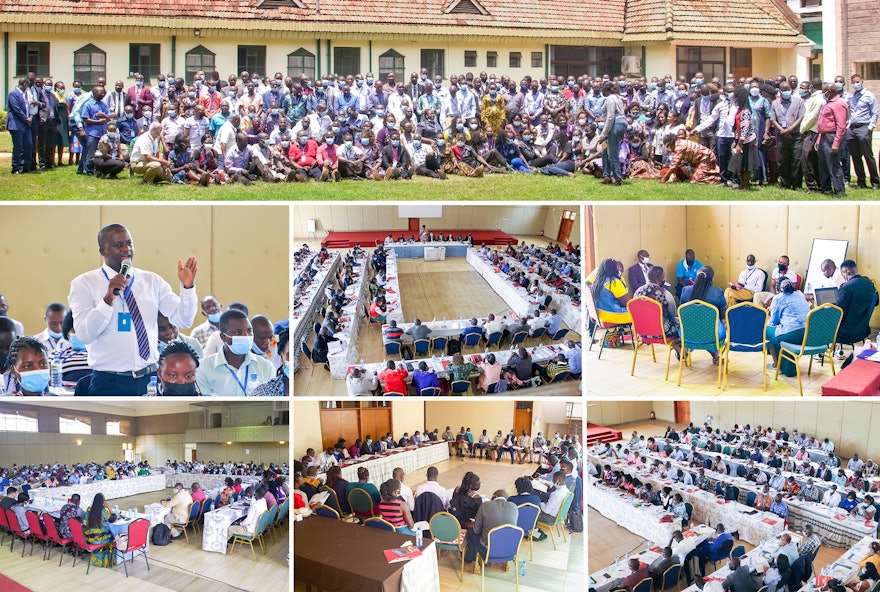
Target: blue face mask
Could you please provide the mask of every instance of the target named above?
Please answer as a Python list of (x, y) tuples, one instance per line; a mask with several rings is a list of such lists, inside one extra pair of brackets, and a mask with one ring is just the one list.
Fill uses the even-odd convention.
[(325, 143), (328, 145), (332, 145), (335, 143), (335, 139), (331, 137), (325, 139)]
[(420, 141), (417, 140), (412, 142), (413, 147), (417, 150), (419, 149), (421, 145), (421, 141)]
[(82, 351), (86, 349), (85, 345), (76, 334), (69, 334), (69, 341), (72, 349), (76, 351)]
[(266, 353), (259, 349), (259, 347), (254, 343), (251, 348), (251, 350), (254, 354), (265, 357)]
[(283, 366), (283, 370), (285, 377), (290, 378), (290, 369), (291, 363), (288, 361), (286, 361)]
[(298, 137), (298, 140), (301, 145), (306, 145), (308, 141), (308, 137), (306, 136), (302, 136)]
[(703, 84), (704, 80), (701, 78), (695, 78), (694, 81), (694, 85), (698, 86)]
[(232, 353), (236, 355), (245, 355), (253, 347), (253, 336), (230, 336), (232, 340), (232, 344), (228, 346)]
[(210, 323), (215, 324), (219, 323), (220, 318), (222, 314), (223, 313), (217, 312), (218, 313), (208, 314), (207, 317)]
[(370, 139), (368, 138), (362, 138), (361, 140), (361, 144), (365, 146), (368, 146), (370, 142)]
[(48, 335), (55, 339), (63, 338), (63, 334), (60, 332), (55, 332), (50, 329), (47, 328), (47, 331)]
[(792, 95), (791, 91), (782, 91), (781, 94), (781, 98), (784, 100), (790, 100)]
[(374, 83), (374, 79), (372, 78), (367, 78), (366, 80), (367, 84), (372, 85)]
[(162, 81), (159, 81), (158, 83), (158, 87), (161, 88), (165, 88), (166, 86), (166, 82)]
[(840, 92), (844, 90), (845, 84), (841, 82), (837, 82), (836, 81), (835, 86), (838, 92)]
[(160, 341), (159, 341), (157, 345), (158, 352), (161, 354), (167, 347), (168, 345), (167, 343)]
[(393, 140), (392, 139), (391, 144), (393, 147), (398, 147), (400, 143), (399, 140)]
[(41, 393), (45, 390), (49, 383), (50, 377), (50, 373), (48, 369), (40, 369), (36, 370), (21, 372), (19, 382), (23, 391)]
[(490, 96), (494, 97), (498, 95), (497, 91), (491, 90), (489, 92)]

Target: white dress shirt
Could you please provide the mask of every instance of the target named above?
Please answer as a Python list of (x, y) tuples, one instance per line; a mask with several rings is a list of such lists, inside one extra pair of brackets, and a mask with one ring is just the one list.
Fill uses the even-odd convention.
[(33, 336), (47, 348), (50, 356), (53, 356), (56, 352), (60, 353), (70, 348), (70, 342), (62, 336), (57, 338), (50, 336), (47, 328), (38, 334)]
[(89, 271), (73, 279), (68, 299), (74, 319), (75, 332), (83, 343), (88, 345), (88, 364), (94, 371), (123, 372), (136, 371), (158, 362), (158, 329), (157, 320), (159, 311), (175, 325), (185, 329), (191, 326), (199, 306), (195, 284), (191, 289), (180, 288), (180, 296), (176, 295), (169, 284), (158, 274), (136, 268), (132, 268), (130, 284), (145, 326), (150, 346), (149, 358), (144, 360), (139, 356), (136, 331), (132, 325), (129, 331), (118, 331), (118, 315), (129, 311), (121, 291), (109, 306), (103, 301), (110, 279), (118, 273), (104, 264), (100, 269)]
[(450, 500), (450, 493), (436, 481), (427, 481), (416, 488), (415, 497), (417, 497), (423, 493), (428, 492), (433, 493), (438, 496), (444, 508), (448, 508)]
[(744, 288), (754, 293), (763, 291), (766, 277), (766, 274), (756, 266), (752, 270), (746, 269), (739, 274), (738, 283), (742, 285)]
[(411, 513), (414, 509), (414, 497), (412, 489), (408, 486), (401, 482), (400, 485), (400, 496), (406, 503)]

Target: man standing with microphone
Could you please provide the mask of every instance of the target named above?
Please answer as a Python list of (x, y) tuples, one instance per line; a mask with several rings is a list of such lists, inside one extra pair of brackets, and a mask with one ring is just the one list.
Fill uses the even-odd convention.
[(178, 276), (181, 285), (180, 296), (176, 295), (169, 284), (157, 274), (132, 267), (134, 248), (132, 237), (122, 224), (109, 224), (98, 232), (99, 251), (105, 260), (101, 268), (80, 275), (72, 281), (69, 299), (76, 334), (88, 347), (88, 362), (91, 369), (89, 395), (143, 395), (156, 371), (158, 359), (158, 313), (162, 313), (176, 326), (187, 329), (192, 324), (199, 306), (194, 281), (197, 270), (197, 259), (192, 255), (184, 262), (178, 260)]

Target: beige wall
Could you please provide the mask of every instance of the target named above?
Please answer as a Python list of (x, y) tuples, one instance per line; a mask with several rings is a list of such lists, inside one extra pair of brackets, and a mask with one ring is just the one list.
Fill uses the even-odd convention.
[(424, 401), (396, 401), (392, 402), (392, 434), (397, 441), (402, 437), (404, 432), (408, 432), (410, 436), (417, 430), (424, 432), (425, 428), (433, 430), (435, 426), (430, 424), (425, 425), (425, 405)]
[[(178, 292), (177, 261), (194, 254), (200, 262), (196, 281), (199, 297), (214, 293), (224, 305), (234, 300), (246, 302), (252, 314), (265, 313), (275, 320), (288, 317), (288, 311), (289, 209), (287, 205), (262, 205), (258, 207), (231, 205), (127, 205), (54, 204), (49, 206), (0, 205), (0, 216), (4, 221), (3, 248), (0, 252), (0, 265), (4, 278), (3, 292), (10, 304), (9, 315), (24, 323), (26, 332), (34, 334), (45, 328), (43, 319), (46, 305), (53, 301), (66, 303), (72, 278), (101, 265), (96, 239), (98, 230), (105, 224), (119, 222), (127, 225), (135, 242), (135, 265), (159, 274)], [(193, 324), (205, 320), (199, 312)], [(59, 239), (58, 229), (64, 228), (63, 238)]]
[[(726, 205), (670, 206), (637, 205), (615, 206), (594, 205), (594, 245), (597, 263), (608, 256), (622, 260), (627, 268), (636, 262), (636, 252), (643, 247), (650, 252), (652, 264), (663, 265), (669, 282), (674, 284), (675, 266), (683, 257), (686, 248), (693, 248), (698, 259), (715, 270), (715, 285), (724, 288), (728, 282), (736, 279), (745, 266), (745, 256), (750, 253), (756, 256), (758, 266), (771, 274), (779, 255), (787, 254), (793, 268), (803, 275), (807, 270), (813, 238), (828, 238), (849, 240), (847, 256), (856, 260), (863, 275), (877, 279), (880, 268), (880, 206), (839, 204), (831, 205), (800, 204), (796, 205)], [(872, 326), (880, 325), (880, 312), (873, 317)]]
[(633, 400), (629, 401), (587, 401), (586, 419), (590, 423), (610, 427), (618, 424), (636, 421), (644, 421), (648, 420), (650, 412), (653, 408), (652, 402), (641, 400)]
[(269, 463), (290, 463), (290, 454), (289, 441), (282, 445), (277, 442), (267, 443), (234, 443), (230, 445), (223, 443), (197, 444), (197, 459), (204, 461), (214, 460), (218, 462), (228, 460), (246, 462)]
[(320, 407), (318, 401), (293, 401), (292, 405), (293, 443), (293, 457), (299, 459), (304, 455), (308, 447), (312, 447), (318, 450), (322, 441)]
[(442, 434), (448, 424), (456, 434), (461, 426), (470, 427), (472, 431), (477, 434), (481, 433), (482, 429), (487, 429), (490, 434), (496, 433), (499, 429), (505, 432), (512, 428), (514, 415), (514, 401), (492, 401), (482, 400), (478, 401), (445, 402), (441, 401), (426, 401), (425, 406), (426, 423), (432, 431), (436, 426)]
[(186, 438), (184, 433), (168, 433), (164, 434), (146, 435), (136, 437), (134, 449), (136, 453), (140, 455), (141, 460), (145, 460), (154, 466), (162, 464), (168, 459), (173, 460), (190, 460), (190, 458), (185, 458), (185, 446)]
[[(555, 239), (558, 229), (558, 218), (555, 225), (548, 226), (553, 208), (549, 206), (485, 206), (448, 204), (442, 206), (442, 218), (425, 218), (421, 221), (430, 228), (447, 230), (462, 229), (497, 229), (516, 235), (537, 235), (543, 230)], [(307, 220), (315, 218), (318, 238), (323, 239), (329, 231), (395, 230), (407, 230), (408, 218), (399, 218), (397, 205), (339, 205), (327, 204), (294, 206), (294, 240), (308, 238)], [(573, 229), (572, 236), (579, 236), (579, 229)], [(558, 208), (557, 216), (561, 217), (562, 208)]]
[(549, 240), (554, 241), (558, 235), (559, 228), (564, 210), (574, 211), (576, 215), (572, 226), (569, 240), (573, 245), (577, 245), (581, 243), (581, 222), (582, 209), (577, 206), (546, 206), (546, 216), (543, 227), (544, 236)]

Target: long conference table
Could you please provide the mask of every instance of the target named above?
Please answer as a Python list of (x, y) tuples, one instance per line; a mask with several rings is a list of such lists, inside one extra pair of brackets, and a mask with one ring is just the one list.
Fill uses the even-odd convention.
[(367, 280), (369, 259), (365, 254), (355, 258), (356, 265), (354, 273), (356, 276), (355, 283), (344, 290), (347, 301), (339, 315), (340, 323), (334, 337), (338, 340), (328, 343), (328, 359), (331, 377), (344, 380), (349, 366), (357, 361), (358, 357), (357, 342), (360, 324), (359, 319), (360, 312), (365, 308), (369, 308), (369, 302), (367, 297), (369, 284)]
[[(867, 523), (862, 519), (851, 518), (842, 508), (830, 508), (819, 503), (790, 497), (785, 500), (788, 510), (787, 522), (794, 528), (801, 528), (809, 522), (827, 546), (846, 547), (865, 536), (876, 532), (877, 522)], [(761, 493), (763, 487), (736, 475), (735, 471), (728, 476), (705, 468), (705, 474), (713, 486), (719, 481), (732, 484), (739, 488), (739, 503), (745, 503), (749, 492)], [(695, 471), (685, 463), (669, 458), (665, 458), (658, 453), (651, 453), (644, 456), (664, 463), (669, 461), (671, 465), (691, 472)], [(721, 455), (725, 462), (729, 462), (731, 458)], [(755, 464), (762, 469), (769, 470), (767, 466)], [(790, 473), (782, 472), (783, 476), (788, 477)], [(776, 491), (771, 488), (770, 492), (775, 495)], [(819, 480), (814, 480), (814, 484), (818, 485)], [(803, 480), (803, 475), (797, 476)]]
[[(293, 336), (290, 349), (298, 354), (291, 356), (294, 361), (294, 371), (298, 370), (300, 357), (297, 352), (303, 351), (301, 347), (309, 335), (325, 301), (326, 289), (335, 274), (336, 270), (341, 264), (341, 256), (337, 253), (332, 253), (331, 257), (323, 263), (312, 282), (306, 290), (302, 292), (294, 289), (293, 316), (291, 323), (291, 329)], [(314, 254), (304, 265), (294, 267), (294, 278), (298, 277), (310, 264)]]
[[(718, 499), (713, 491), (704, 491), (694, 485), (685, 485), (668, 481), (663, 476), (650, 474), (645, 470), (640, 470), (628, 465), (623, 461), (617, 461), (611, 464), (612, 469), (621, 471), (651, 485), (657, 492), (667, 485), (676, 493), (681, 494), (683, 501), (693, 505), (692, 521), (714, 526), (722, 522), (728, 532), (738, 532), (740, 539), (755, 545), (782, 532), (784, 528), (784, 520), (772, 513), (758, 510), (737, 501)], [(588, 455), (590, 462), (603, 462), (598, 457)]]
[(199, 483), (202, 489), (206, 491), (224, 487), (226, 478), (230, 478), (234, 481), (238, 478), (242, 479), (242, 483), (253, 484), (261, 481), (261, 477), (253, 476), (226, 474), (188, 473), (173, 472), (165, 474), (165, 485), (169, 488), (180, 482), (185, 488), (190, 488), (193, 483)]
[[(348, 461), (342, 465), (342, 477), (348, 482), (357, 482), (357, 472), (359, 468), (364, 467), (369, 471), (371, 483), (381, 483), (392, 478), (393, 469), (400, 466), (406, 474), (412, 474), (420, 469), (449, 459), (449, 448), (445, 441), (427, 443), (415, 448), (400, 449), (396, 448), (386, 452), (368, 457), (360, 457), (354, 460)], [(325, 474), (321, 473), (321, 478), (325, 480)]]
[[(530, 295), (524, 288), (516, 286), (509, 280), (509, 276), (496, 269), (494, 265), (479, 255), (478, 251), (470, 248), (467, 253), (467, 261), (474, 269), (507, 304), (517, 315), (522, 316), (533, 314), (540, 304), (538, 299)], [(552, 300), (563, 320), (572, 331), (580, 332), (581, 328), (582, 318), (580, 307), (575, 307), (570, 297), (558, 293), (551, 288)]]
[(427, 537), (423, 542), (420, 556), (405, 562), (387, 563), (384, 557), (384, 550), (396, 548), (407, 542), (414, 542), (414, 537), (319, 516), (314, 515), (291, 522), (294, 533), (294, 576), (296, 580), (337, 592), (440, 592), (440, 587), (437, 554), (434, 541)]
[(165, 489), (165, 476), (161, 474), (134, 477), (118, 480), (108, 480), (94, 481), (90, 483), (49, 488), (37, 488), (31, 490), (32, 497), (36, 498), (46, 496), (66, 499), (75, 493), (80, 495), (84, 503), (98, 493), (102, 493), (106, 499), (122, 498)]
[(387, 243), (382, 245), (384, 249), (394, 251), (398, 257), (405, 258), (424, 258), (427, 260), (432, 260), (439, 255), (438, 250), (443, 249), (442, 253), (443, 257), (465, 257), (468, 249), (471, 245), (465, 242), (451, 241), (430, 241), (422, 243)]

